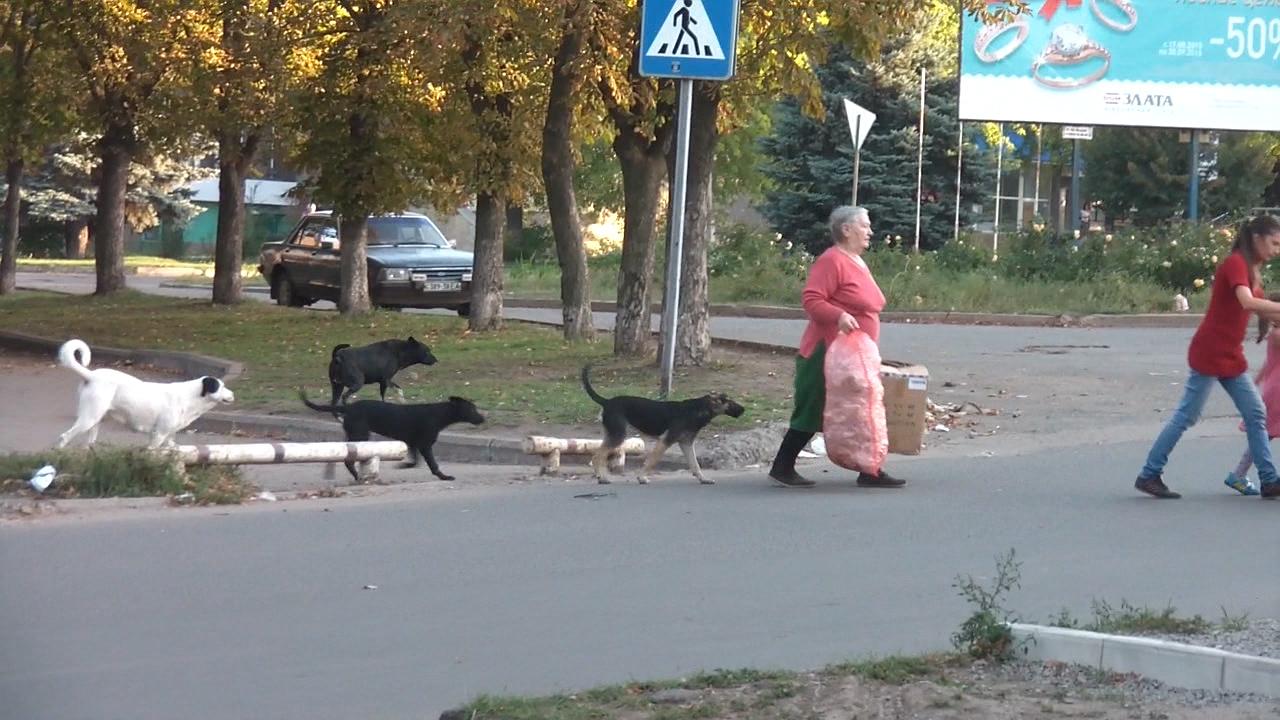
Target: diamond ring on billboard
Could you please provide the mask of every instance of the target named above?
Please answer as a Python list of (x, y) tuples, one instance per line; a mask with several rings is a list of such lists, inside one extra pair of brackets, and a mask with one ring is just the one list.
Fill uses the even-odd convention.
[[(979, 59), (986, 63), (994, 63), (1003, 60), (1017, 50), (1027, 38), (1029, 33), (1029, 24), (1023, 17), (1013, 21), (995, 25), (984, 26), (976, 35), (974, 43), (974, 50)], [(991, 45), (999, 37), (1010, 30), (1015, 30), (1016, 34), (1013, 40), (994, 50), (990, 50)]]
[[(1032, 75), (1035, 80), (1046, 86), (1054, 88), (1078, 88), (1095, 82), (1107, 73), (1111, 60), (1110, 52), (1087, 37), (1083, 27), (1077, 24), (1063, 24), (1054, 29), (1049, 44), (1032, 65)], [(1102, 66), (1086, 76), (1079, 78), (1045, 77), (1040, 74), (1041, 67), (1050, 67), (1078, 65), (1099, 57), (1103, 62)]]
[[(1090, 0), (1092, 11), (1100, 23), (1118, 32), (1127, 32), (1133, 30), (1137, 24), (1138, 17), (1136, 8), (1127, 0)], [(1103, 13), (1101, 6), (1104, 3), (1112, 5), (1121, 11), (1127, 19), (1127, 23), (1120, 23)]]

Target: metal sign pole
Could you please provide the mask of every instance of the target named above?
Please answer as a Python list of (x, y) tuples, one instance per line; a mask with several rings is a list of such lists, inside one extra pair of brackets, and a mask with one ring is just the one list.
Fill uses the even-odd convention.
[(960, 214), (962, 196), (962, 175), (964, 134), (963, 121), (959, 121), (957, 161), (956, 184), (956, 191), (955, 212), (953, 234), (953, 240), (959, 240)]
[(1043, 125), (1038, 123), (1036, 131), (1037, 136), (1036, 153), (1036, 161), (1035, 165), (1036, 171), (1033, 211), (1033, 219), (1039, 218), (1040, 185), (1042, 170), (1042, 147)]
[(683, 235), (684, 229), (692, 97), (692, 80), (680, 80), (677, 122), (677, 139), (675, 173), (671, 207), (669, 211), (670, 219), (669, 260), (666, 274), (664, 328), (663, 346), (662, 350), (660, 396), (667, 397), (671, 393), (675, 358), (679, 302)]
[(1189, 191), (1187, 216), (1189, 220), (1198, 221), (1199, 173), (1200, 148), (1199, 143), (1199, 130), (1192, 129), (1190, 138), (1189, 177)]
[(920, 84), (920, 103), (918, 140), (917, 202), (914, 247), (914, 252), (919, 253), (920, 247), (922, 187), (923, 151), (924, 141), (925, 107), (926, 69), (921, 67)]
[(1081, 222), (1082, 199), (1080, 195), (1080, 177), (1082, 169), (1081, 139), (1073, 139), (1071, 192), (1072, 198), (1071, 209), (1072, 213), (1071, 224), (1074, 233), (1078, 235), (1082, 231)]
[(994, 220), (993, 225), (993, 254), (998, 254), (999, 245), (1000, 219), (1004, 145), (1004, 123), (1000, 122), (999, 127), (997, 154), (997, 164)]
[(857, 206), (858, 204), (860, 165), (860, 148), (861, 144), (860, 139), (861, 134), (860, 129), (861, 115), (855, 116), (855, 130), (854, 134), (855, 156), (853, 178), (852, 205)]

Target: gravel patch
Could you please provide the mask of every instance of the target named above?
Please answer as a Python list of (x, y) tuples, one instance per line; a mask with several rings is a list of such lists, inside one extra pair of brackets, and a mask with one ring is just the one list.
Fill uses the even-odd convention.
[(973, 671), (976, 679), (998, 682), (1028, 683), (1051, 688), (1064, 694), (1074, 694), (1084, 698), (1114, 698), (1118, 695), (1124, 704), (1140, 706), (1169, 704), (1193, 708), (1207, 708), (1241, 704), (1253, 704), (1276, 707), (1280, 699), (1256, 694), (1179, 688), (1131, 673), (1116, 673), (1101, 671), (1092, 667), (1062, 663), (1006, 662), (982, 667), (976, 664)]

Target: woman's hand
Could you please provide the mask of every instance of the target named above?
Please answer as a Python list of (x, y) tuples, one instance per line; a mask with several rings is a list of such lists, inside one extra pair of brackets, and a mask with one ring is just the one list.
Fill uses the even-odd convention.
[(842, 334), (850, 332), (860, 327), (857, 321), (853, 316), (846, 312), (843, 312), (839, 318), (837, 324), (839, 333)]

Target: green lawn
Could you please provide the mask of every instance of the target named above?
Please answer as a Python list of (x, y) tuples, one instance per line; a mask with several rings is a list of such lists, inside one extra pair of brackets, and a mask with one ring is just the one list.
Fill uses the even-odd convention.
[[(440, 362), (432, 367), (413, 366), (397, 377), (409, 401), (432, 402), (457, 394), (474, 400), (494, 424), (526, 427), (540, 423), (596, 426), (598, 409), (583, 393), (578, 377), (584, 362), (597, 364), (592, 381), (605, 395), (624, 394), (655, 395), (659, 377), (651, 358), (614, 360), (608, 337), (592, 344), (568, 344), (555, 329), (514, 322), (498, 333), (470, 333), (463, 319), (379, 311), (360, 318), (345, 318), (336, 313), (284, 308), (260, 303), (243, 303), (233, 307), (215, 306), (206, 301), (174, 299), (124, 292), (105, 298), (24, 292), (0, 298), (5, 328), (56, 339), (78, 337), (93, 345), (190, 351), (244, 362), (246, 373), (232, 383), (239, 410), (309, 412), (297, 401), (297, 389), (304, 386), (312, 397), (328, 398), (327, 367), (334, 344), (359, 344), (412, 335), (429, 345)], [(680, 370), (675, 383), (680, 398), (715, 390), (725, 391), (750, 410), (740, 420), (720, 419), (717, 424), (744, 427), (759, 421), (785, 418), (790, 391), (792, 358), (789, 353), (763, 353), (724, 349), (710, 367)], [(365, 387), (360, 397), (377, 398), (377, 387)], [(771, 382), (759, 382), (772, 373)]]

